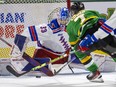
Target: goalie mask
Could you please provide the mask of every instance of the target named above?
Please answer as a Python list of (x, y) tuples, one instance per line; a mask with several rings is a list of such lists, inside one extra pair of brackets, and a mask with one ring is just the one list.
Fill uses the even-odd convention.
[(64, 7), (65, 8), (61, 8), (59, 12), (59, 18), (58, 19), (61, 25), (66, 25), (69, 21), (69, 19), (70, 17), (68, 8)]

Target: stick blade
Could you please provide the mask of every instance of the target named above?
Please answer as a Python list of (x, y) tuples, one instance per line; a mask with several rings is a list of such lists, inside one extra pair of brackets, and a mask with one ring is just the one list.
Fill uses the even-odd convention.
[(12, 66), (8, 65), (7, 64), (6, 68), (10, 73), (17, 77), (21, 76), (20, 75), (19, 73), (14, 70)]

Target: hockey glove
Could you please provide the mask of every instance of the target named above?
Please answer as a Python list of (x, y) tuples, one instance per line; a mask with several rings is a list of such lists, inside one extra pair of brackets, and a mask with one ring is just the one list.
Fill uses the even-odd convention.
[(93, 44), (93, 43), (98, 41), (96, 37), (94, 35), (90, 36), (89, 34), (82, 40), (81, 41), (79, 44), (79, 50), (83, 52), (87, 51), (88, 49), (89, 51), (89, 46)]

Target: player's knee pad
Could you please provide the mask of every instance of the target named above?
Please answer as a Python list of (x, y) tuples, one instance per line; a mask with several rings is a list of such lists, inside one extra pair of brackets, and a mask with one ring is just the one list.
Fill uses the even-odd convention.
[(26, 48), (27, 44), (29, 40), (27, 37), (20, 35), (16, 34), (16, 36), (14, 40), (14, 46), (12, 47), (11, 56), (13, 57), (17, 57), (22, 55)]

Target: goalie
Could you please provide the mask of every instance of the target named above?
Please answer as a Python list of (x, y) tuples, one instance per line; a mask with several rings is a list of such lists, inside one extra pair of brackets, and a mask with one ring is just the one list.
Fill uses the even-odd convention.
[[(37, 42), (37, 48), (34, 53), (33, 58), (50, 58), (51, 60), (55, 58), (65, 54), (69, 55), (70, 49), (71, 48), (68, 40), (68, 35), (65, 31), (65, 27), (67, 23), (69, 20), (69, 13), (68, 9), (64, 7), (65, 8), (61, 8), (59, 14), (58, 18), (54, 19), (48, 24), (41, 24), (37, 26), (30, 26), (26, 29), (24, 31), (21, 35), (16, 34), (16, 36), (14, 40), (14, 44), (15, 43), (12, 49), (11, 54), (12, 58), (16, 58), (20, 57), (21, 58), (23, 54), (24, 53), (27, 46), (28, 42), (35, 41)], [(64, 63), (68, 60), (68, 56), (65, 58), (61, 59), (61, 61), (54, 62), (55, 64)]]

